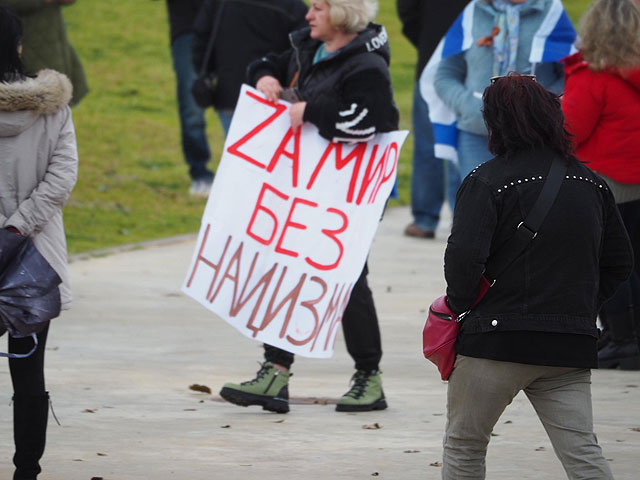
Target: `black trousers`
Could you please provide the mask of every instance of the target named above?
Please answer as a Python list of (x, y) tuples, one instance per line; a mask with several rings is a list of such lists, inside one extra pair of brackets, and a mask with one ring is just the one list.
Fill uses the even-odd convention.
[[(22, 396), (39, 396), (45, 394), (44, 364), (45, 349), (49, 326), (49, 321), (43, 329), (38, 335), (38, 346), (35, 352), (27, 358), (9, 359), (9, 364), (12, 382), (15, 395)], [(33, 341), (31, 337), (23, 338), (13, 338), (9, 336), (9, 352), (23, 354), (27, 353), (33, 348)]]
[[(379, 365), (382, 355), (380, 330), (372, 294), (368, 286), (367, 279), (368, 268), (366, 264), (363, 270), (353, 287), (352, 292), (341, 321), (347, 350), (353, 359), (357, 370), (371, 371), (379, 369)], [(294, 354), (276, 347), (265, 344), (265, 360), (282, 365), (288, 368), (293, 364)]]

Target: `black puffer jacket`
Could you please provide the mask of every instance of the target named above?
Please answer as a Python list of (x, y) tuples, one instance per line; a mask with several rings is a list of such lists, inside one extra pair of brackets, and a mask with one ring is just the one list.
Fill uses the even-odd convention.
[[(611, 193), (602, 179), (573, 157), (557, 197), (534, 240), (500, 277), (481, 302), (465, 318), (462, 331), (467, 334), (518, 331), (528, 331), (587, 335), (597, 338), (596, 316), (602, 304), (631, 273), (632, 263), (631, 246)], [(497, 157), (481, 165), (466, 178), (457, 194), (453, 223), (445, 255), (445, 272), (448, 300), (454, 311), (466, 311), (472, 304), (478, 283), (488, 259), (499, 251), (531, 209), (539, 194), (554, 155), (550, 150), (523, 152), (511, 158)]]
[(294, 85), (299, 99), (307, 102), (303, 119), (317, 126), (322, 137), (335, 141), (365, 141), (371, 139), (376, 133), (393, 131), (398, 128), (398, 110), (395, 106), (389, 69), (390, 50), (386, 31), (383, 26), (372, 23), (347, 45), (330, 57), (313, 64), (313, 59), (321, 42), (310, 38), (310, 29), (306, 28), (290, 34), (292, 49), (280, 55), (268, 55), (251, 64), (248, 71), (249, 82), (255, 84), (263, 75), (271, 75), (277, 78), (284, 87), (290, 86), (298, 73), (297, 80)]
[[(218, 81), (214, 107), (220, 110), (229, 110), (235, 108), (241, 87), (245, 80), (247, 67), (249, 63), (268, 53), (286, 51), (289, 47), (289, 33), (307, 25), (305, 18), (307, 7), (302, 0), (224, 0), (224, 7), (212, 54), (207, 65), (207, 71), (215, 73)], [(207, 0), (202, 7), (194, 25), (193, 61), (196, 71), (200, 72), (205, 56), (208, 42), (215, 22), (220, 10), (221, 0)]]

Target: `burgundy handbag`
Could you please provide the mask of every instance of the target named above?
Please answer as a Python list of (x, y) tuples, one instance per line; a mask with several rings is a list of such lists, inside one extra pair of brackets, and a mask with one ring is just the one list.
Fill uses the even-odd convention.
[[(437, 366), (443, 381), (448, 380), (453, 368), (456, 355), (455, 348), (455, 344), (460, 327), (459, 321), (460, 317), (451, 310), (447, 304), (446, 295), (437, 298), (429, 308), (428, 316), (423, 331), (423, 355)], [(491, 286), (486, 277), (482, 276), (474, 306), (482, 299)]]
[[(473, 304), (472, 308), (480, 302), (497, 278), (526, 248), (535, 236), (555, 199), (565, 175), (567, 167), (567, 162), (555, 156), (540, 194), (533, 207), (523, 222), (518, 225), (515, 233), (501, 250), (488, 260), (484, 274), (481, 278), (476, 299)], [(448, 380), (452, 372), (456, 355), (455, 346), (462, 319), (469, 311), (457, 315), (446, 304), (446, 295), (437, 298), (430, 307), (427, 319), (423, 331), (423, 355), (438, 367), (442, 380)]]

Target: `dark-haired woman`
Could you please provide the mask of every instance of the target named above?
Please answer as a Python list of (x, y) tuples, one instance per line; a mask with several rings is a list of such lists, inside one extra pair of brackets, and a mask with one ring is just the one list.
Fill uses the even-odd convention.
[[(574, 158), (558, 97), (527, 76), (513, 75), (498, 78), (483, 93), (483, 113), (489, 132), (489, 147), (495, 157), (472, 171), (461, 186), (457, 196), (451, 235), (444, 255), (448, 305), (456, 313), (466, 312), (456, 347), (456, 362), (448, 386), (448, 418), (444, 442), (443, 479), (485, 479), (485, 456), (492, 429), (507, 406), (520, 391), (524, 391), (534, 407), (569, 478), (609, 479), (613, 477), (593, 432), (589, 369), (597, 367), (597, 339), (596, 316), (602, 304), (631, 273), (633, 252), (607, 183)], [(477, 307), (471, 308), (485, 266), (505, 245), (532, 208), (539, 195), (554, 158), (567, 165), (566, 175), (552, 206), (532, 242), (499, 277)]]
[[(22, 29), (19, 20), (4, 7), (0, 7), (0, 226), (16, 234), (31, 237), (38, 249), (64, 281), (60, 287), (62, 308), (69, 308), (71, 301), (66, 262), (67, 253), (63, 222), (62, 209), (76, 182), (78, 161), (75, 135), (69, 105), (73, 89), (66, 76), (51, 70), (43, 70), (34, 78), (25, 76), (20, 54)], [(9, 363), (14, 393), (13, 400), (15, 453), (13, 460), (16, 468), (13, 480), (34, 480), (40, 472), (39, 460), (44, 452), (49, 400), (44, 378), (44, 355), (48, 326), (38, 336), (38, 349), (27, 358), (10, 358)], [(9, 353), (25, 354), (31, 350), (33, 343), (30, 338), (13, 338), (9, 337)]]

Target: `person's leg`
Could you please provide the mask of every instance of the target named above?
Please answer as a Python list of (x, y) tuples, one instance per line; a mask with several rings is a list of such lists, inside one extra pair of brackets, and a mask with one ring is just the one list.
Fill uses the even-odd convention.
[(288, 382), (291, 375), (289, 369), (295, 359), (292, 353), (264, 343), (264, 353), (265, 361), (253, 379), (239, 383), (226, 382), (220, 392), (221, 397), (234, 404), (241, 406), (259, 405), (265, 410), (281, 413), (287, 413), (289, 409), (288, 401), (289, 397), (288, 390)]
[(446, 192), (446, 197), (450, 208), (453, 213), (455, 205), (455, 201), (456, 195), (461, 183), (459, 168), (456, 162), (446, 160), (446, 183), (447, 187)]
[(549, 372), (526, 387), (525, 392), (537, 413), (552, 443), (555, 452), (562, 463), (569, 479), (591, 480), (604, 480), (613, 478), (608, 462), (603, 456), (593, 429), (591, 394), (591, 373), (589, 369), (576, 369), (553, 367), (547, 367)]
[(458, 162), (460, 177), (462, 180), (474, 169), (479, 165), (491, 159), (493, 156), (488, 149), (488, 138), (484, 135), (479, 135), (460, 130), (459, 132), (457, 149), (458, 153)]
[(412, 162), (411, 195), (411, 208), (414, 222), (405, 229), (405, 235), (432, 238), (438, 224), (444, 197), (444, 169), (443, 160), (436, 158), (434, 150), (434, 139), (432, 126), (429, 116), (428, 105), (421, 96), (418, 84), (416, 83), (413, 96), (412, 118), (414, 141), (414, 148)]
[(231, 122), (233, 115), (233, 110), (215, 110), (218, 116), (222, 127), (226, 136), (227, 136), (230, 128)]
[(379, 363), (382, 357), (381, 338), (377, 315), (372, 294), (367, 282), (368, 266), (365, 264), (360, 276), (354, 285), (342, 318), (342, 328), (347, 350), (355, 362), (355, 369), (365, 371), (375, 371), (379, 369)]
[(612, 298), (603, 305), (600, 316), (605, 319), (609, 341), (602, 346), (598, 353), (599, 368), (617, 368), (633, 370), (640, 370), (640, 348), (638, 339), (640, 335), (640, 269), (640, 227), (640, 201), (624, 202), (617, 205), (633, 246), (635, 262), (631, 277), (620, 285)]
[[(38, 346), (34, 353), (25, 358), (9, 359), (9, 364), (13, 389), (14, 433), (15, 453), (13, 459), (15, 467), (14, 480), (34, 480), (41, 470), (39, 462), (45, 450), (49, 402), (49, 396), (45, 389), (44, 368), (44, 358), (49, 323), (38, 335)], [(9, 336), (9, 353), (27, 354), (33, 347), (33, 341), (31, 337), (17, 339)]]
[(177, 94), (180, 122), (182, 147), (185, 160), (189, 167), (189, 173), (192, 180), (211, 182), (213, 178), (213, 172), (206, 167), (211, 155), (206, 135), (206, 126), (204, 114), (204, 110), (197, 105), (191, 93), (191, 88), (196, 76), (191, 60), (191, 54), (193, 35), (189, 33), (180, 36), (172, 42), (171, 49), (174, 70), (176, 75), (177, 87)]
[(487, 448), (493, 428), (503, 412), (517, 394), (530, 380), (537, 370), (535, 366), (468, 357), (458, 355), (448, 384), (447, 403), (447, 423), (443, 442), (444, 446), (442, 476), (443, 480), (484, 480), (486, 471), (485, 460)]
[(387, 408), (379, 370), (379, 365), (382, 355), (381, 338), (377, 315), (371, 291), (368, 286), (367, 279), (368, 268), (366, 264), (360, 276), (354, 285), (342, 318), (342, 326), (347, 350), (355, 362), (356, 372), (352, 379), (352, 388), (338, 400), (336, 411), (358, 411), (379, 410)]

